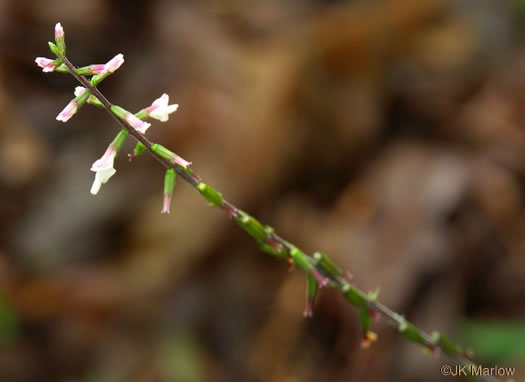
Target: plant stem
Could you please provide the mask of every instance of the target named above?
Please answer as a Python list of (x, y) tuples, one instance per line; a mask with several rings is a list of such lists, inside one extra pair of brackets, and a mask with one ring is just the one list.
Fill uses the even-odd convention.
[[(188, 172), (166, 159), (162, 158), (155, 154), (152, 148), (153, 143), (142, 134), (133, 128), (127, 121), (120, 119), (113, 114), (111, 110), (112, 105), (104, 95), (83, 76), (78, 74), (76, 67), (63, 55), (57, 54), (69, 70), (70, 74), (99, 100), (104, 108), (122, 128), (126, 129), (135, 139), (143, 145), (150, 154), (166, 168), (173, 168), (177, 174), (194, 188), (201, 182), (201, 178), (192, 172)], [(441, 348), (440, 342), (430, 335), (412, 324), (401, 315), (396, 313), (378, 301), (369, 299), (368, 294), (352, 285), (352, 290), (354, 301), (365, 301), (366, 307), (378, 313), (385, 318), (387, 323), (392, 326), (403, 334), (403, 327), (410, 326), (417, 336), (417, 341), (404, 335), (408, 340), (427, 348)], [(331, 284), (345, 294), (349, 289), (351, 284), (343, 277), (328, 271), (314, 260), (311, 256), (305, 256), (306, 261), (311, 265), (312, 270), (330, 280)], [(446, 352), (441, 350), (443, 356), (460, 365), (477, 365), (465, 355), (461, 350), (450, 350)], [(242, 218), (246, 213), (224, 199), (221, 208), (232, 218)], [(272, 231), (267, 234), (268, 240), (281, 245), (288, 253), (297, 248)], [(500, 380), (491, 376), (478, 376), (484, 380), (494, 382)], [(358, 303), (348, 301), (357, 307)], [(349, 300), (346, 294), (345, 299)]]

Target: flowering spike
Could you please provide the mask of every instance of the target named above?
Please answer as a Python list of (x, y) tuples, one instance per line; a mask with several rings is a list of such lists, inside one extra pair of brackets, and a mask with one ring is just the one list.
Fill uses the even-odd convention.
[(60, 23), (57, 23), (55, 27), (55, 38), (56, 44), (58, 51), (61, 55), (65, 55), (66, 51), (64, 32), (63, 28)]
[(57, 67), (57, 61), (59, 60), (53, 60), (43, 57), (38, 57), (34, 60), (41, 69), (42, 67), (42, 71), (47, 73), (48, 72), (54, 72)]
[(306, 301), (306, 307), (304, 313), (303, 312), (304, 317), (313, 317), (313, 307), (318, 290), (318, 284), (315, 278), (310, 274), (306, 274), (307, 278)]
[(153, 101), (152, 105), (148, 107), (144, 110), (149, 117), (156, 119), (162, 122), (166, 122), (169, 118), (169, 114), (175, 112), (178, 108), (178, 104), (168, 105), (169, 101), (169, 96), (164, 93), (157, 100)]
[(99, 192), (101, 185), (107, 182), (116, 172), (113, 166), (115, 157), (122, 147), (125, 140), (129, 134), (127, 130), (122, 130), (111, 143), (102, 157), (93, 163), (91, 170), (96, 173), (94, 181), (90, 193), (95, 195)]
[(161, 213), (170, 213), (170, 205), (174, 187), (176, 182), (176, 175), (174, 169), (171, 168), (166, 171), (165, 175), (164, 188), (164, 194), (163, 207)]

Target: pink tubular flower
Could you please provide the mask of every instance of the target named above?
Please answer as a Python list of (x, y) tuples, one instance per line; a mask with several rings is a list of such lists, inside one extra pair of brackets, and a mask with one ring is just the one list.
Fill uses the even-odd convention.
[(104, 65), (103, 73), (112, 73), (116, 71), (124, 62), (124, 59), (122, 54), (118, 54), (108, 62)]
[(186, 168), (193, 163), (188, 161), (187, 161), (182, 158), (176, 154), (174, 152), (170, 159), (173, 162), (184, 168)]
[(56, 118), (59, 121), (65, 122), (67, 121), (77, 112), (78, 108), (78, 104), (75, 100), (71, 100), (68, 104), (59, 114)]
[(169, 101), (169, 96), (164, 93), (157, 99), (152, 103), (152, 105), (147, 108), (146, 107), (146, 111), (151, 118), (154, 118), (160, 121), (165, 122), (169, 119), (169, 115), (177, 110), (179, 104), (168, 105)]
[(91, 190), (91, 194), (95, 195), (100, 191), (101, 185), (107, 182), (116, 172), (113, 166), (115, 157), (117, 153), (117, 149), (114, 146), (110, 145), (102, 157), (92, 164), (91, 171), (96, 172), (95, 179), (92, 186)]
[(41, 57), (36, 57), (35, 61), (39, 67), (43, 68), (43, 72), (53, 72), (56, 68), (56, 66), (55, 61), (47, 58)]
[(151, 125), (150, 123), (145, 122), (141, 120), (131, 113), (127, 113), (125, 116), (125, 120), (135, 129), (141, 133), (144, 134), (146, 131)]

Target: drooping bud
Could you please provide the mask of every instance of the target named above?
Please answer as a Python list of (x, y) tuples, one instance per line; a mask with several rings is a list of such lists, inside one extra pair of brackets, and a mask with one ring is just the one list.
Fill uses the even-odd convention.
[[(77, 96), (72, 100), (69, 103), (59, 114), (56, 118), (59, 121), (65, 122), (69, 120), (87, 100), (90, 94), (90, 92), (85, 89), (81, 93), (80, 91), (78, 96)], [(75, 95), (77, 92), (75, 90)]]
[(58, 51), (61, 55), (65, 55), (66, 51), (65, 40), (64, 35), (64, 31), (60, 23), (57, 23), (55, 27), (55, 37), (56, 45), (58, 49)]
[(165, 175), (164, 188), (164, 194), (163, 207), (161, 213), (170, 213), (170, 208), (171, 200), (174, 188), (176, 181), (176, 175), (174, 169), (171, 168), (166, 171)]
[(186, 169), (192, 162), (187, 161), (182, 158), (176, 154), (172, 152), (163, 146), (159, 144), (153, 144), (151, 148), (154, 153), (160, 157), (168, 160), (175, 164), (176, 164)]
[(304, 313), (303, 312), (304, 317), (313, 317), (313, 307), (318, 290), (318, 284), (315, 278), (311, 274), (307, 274), (307, 278), (306, 301), (306, 307)]
[(108, 147), (106, 151), (102, 157), (93, 163), (91, 170), (96, 173), (94, 181), (90, 193), (95, 195), (99, 192), (101, 185), (107, 182), (116, 172), (114, 168), (114, 159), (122, 147), (129, 133), (124, 128), (116, 137)]
[(133, 153), (132, 154), (128, 154), (129, 161), (130, 161), (136, 157), (140, 156), (141, 155), (145, 152), (146, 148), (141, 142), (137, 142)]
[(128, 124), (136, 130), (143, 134), (145, 133), (147, 129), (152, 125), (148, 123), (143, 121), (142, 121), (130, 112), (117, 105), (112, 105), (111, 110), (115, 115), (121, 119), (125, 120)]

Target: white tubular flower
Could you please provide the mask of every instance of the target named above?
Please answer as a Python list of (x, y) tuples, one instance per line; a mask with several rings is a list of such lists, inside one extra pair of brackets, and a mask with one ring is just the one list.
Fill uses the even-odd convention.
[(149, 106), (146, 110), (149, 116), (158, 120), (162, 122), (166, 122), (169, 118), (169, 114), (175, 112), (178, 108), (178, 104), (168, 105), (169, 101), (169, 96), (165, 93), (153, 102), (151, 106)]
[(91, 191), (90, 189), (91, 194), (95, 195), (100, 191), (101, 185), (107, 182), (116, 172), (113, 166), (117, 151), (116, 147), (110, 145), (102, 157), (93, 163), (90, 171), (96, 172), (95, 179), (92, 186)]
[(53, 60), (43, 57), (37, 57), (35, 60), (38, 66), (42, 68), (44, 73), (45, 72), (51, 72), (55, 71), (56, 67), (55, 60)]

